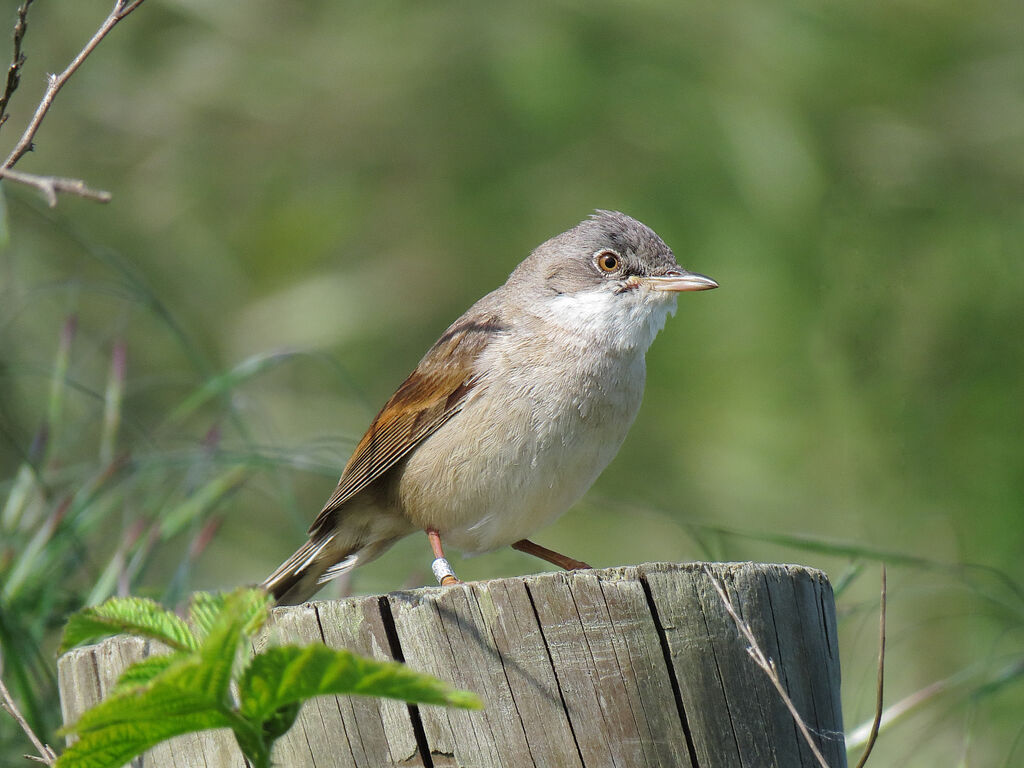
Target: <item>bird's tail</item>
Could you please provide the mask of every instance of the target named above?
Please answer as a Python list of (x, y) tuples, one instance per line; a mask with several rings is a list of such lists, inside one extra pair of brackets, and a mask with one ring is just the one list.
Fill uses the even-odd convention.
[(375, 512), (370, 518), (365, 514), (346, 515), (329, 530), (314, 530), (308, 540), (259, 585), (270, 593), (278, 604), (293, 605), (306, 601), (327, 583), (359, 565), (372, 561), (413, 529), (404, 519), (394, 518), (385, 513)]

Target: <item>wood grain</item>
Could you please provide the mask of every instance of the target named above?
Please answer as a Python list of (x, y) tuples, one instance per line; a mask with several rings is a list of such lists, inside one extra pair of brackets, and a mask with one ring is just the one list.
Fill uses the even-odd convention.
[[(360, 697), (325, 697), (306, 703), (294, 728), (276, 744), (274, 763), (286, 766), (395, 766), (496, 768), (634, 766), (677, 768), (817, 766), (778, 693), (748, 655), (745, 642), (710, 581), (717, 579), (767, 655), (776, 661), (784, 685), (832, 768), (845, 768), (834, 601), (826, 575), (802, 566), (747, 564), (652, 564), (588, 571), (560, 572), (308, 604), (274, 610), (272, 623), (256, 644), (321, 641), (378, 658), (396, 658), (482, 696), (486, 708), (471, 712)], [(142, 641), (118, 638), (64, 655), (59, 664), (63, 713), (67, 722), (100, 698), (127, 664), (152, 650)], [(220, 768), (246, 765), (227, 731), (178, 738), (153, 750), (134, 765)]]

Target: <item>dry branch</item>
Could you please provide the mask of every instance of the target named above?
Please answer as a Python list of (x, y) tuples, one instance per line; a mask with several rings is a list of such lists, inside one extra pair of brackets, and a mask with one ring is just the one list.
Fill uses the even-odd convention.
[[(13, 171), (13, 166), (28, 152), (33, 148), (33, 141), (57, 94), (92, 52), (119, 22), (142, 4), (145, 0), (117, 0), (113, 9), (88, 42), (61, 73), (49, 75), (45, 92), (24, 132), (0, 168), (0, 177), (40, 189), (51, 207), (56, 206), (58, 193), (64, 193), (102, 202), (107, 202), (112, 198), (109, 192), (91, 189), (83, 180)], [(14, 35), (15, 47), (12, 64), (8, 71), (7, 85), (0, 106), (0, 126), (6, 118), (3, 114), (20, 78), (20, 67), (25, 59), (20, 46), (24, 35), (27, 10), (32, 0), (27, 0), (19, 9)]]
[(17, 19), (13, 33), (13, 41), (12, 62), (8, 70), (4, 92), (0, 99), (0, 127), (7, 119), (6, 109), (14, 92), (20, 83), (20, 71), (25, 59), (24, 53), (22, 52), (21, 45), (27, 26), (27, 17), (28, 9), (33, 0), (25, 0), (17, 11)]
[[(57, 757), (53, 749), (40, 740), (19, 710), (13, 698), (0, 677), (0, 706), (15, 720), (31, 741), (39, 754), (38, 758), (26, 754), (27, 758), (41, 762), (51, 766), (55, 764)], [(2, 666), (0, 666), (0, 672), (2, 672)]]

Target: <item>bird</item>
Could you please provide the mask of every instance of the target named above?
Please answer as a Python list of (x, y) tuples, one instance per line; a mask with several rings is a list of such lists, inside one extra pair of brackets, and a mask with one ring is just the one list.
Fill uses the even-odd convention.
[(335, 577), (378, 558), (399, 539), (418, 531), (426, 533), (433, 553), (432, 569), (440, 585), (459, 583), (442, 547), (449, 544), (467, 554), (486, 553), (508, 545), (566, 569), (589, 568), (587, 564), (532, 542), (528, 537), (560, 517), (584, 494), (617, 453), (640, 408), (646, 378), (645, 353), (674, 310), (679, 292), (718, 288), (713, 278), (683, 269), (668, 246), (651, 228), (622, 212), (598, 210), (577, 225), (537, 246), (500, 287), (484, 296), (449, 326), (375, 417), (343, 469), (336, 488), (309, 529), (309, 539), (261, 583), (280, 605), (302, 603)]

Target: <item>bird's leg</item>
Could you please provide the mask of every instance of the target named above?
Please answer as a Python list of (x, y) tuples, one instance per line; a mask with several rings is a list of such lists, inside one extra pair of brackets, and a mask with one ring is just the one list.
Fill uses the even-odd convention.
[(584, 562), (572, 558), (537, 544), (527, 539), (523, 539), (511, 544), (513, 548), (544, 560), (562, 568), (566, 570), (591, 569), (591, 566)]
[(445, 586), (460, 583), (445, 556), (443, 551), (439, 533), (434, 529), (428, 529), (426, 530), (435, 558), (432, 564), (432, 570), (440, 585)]

